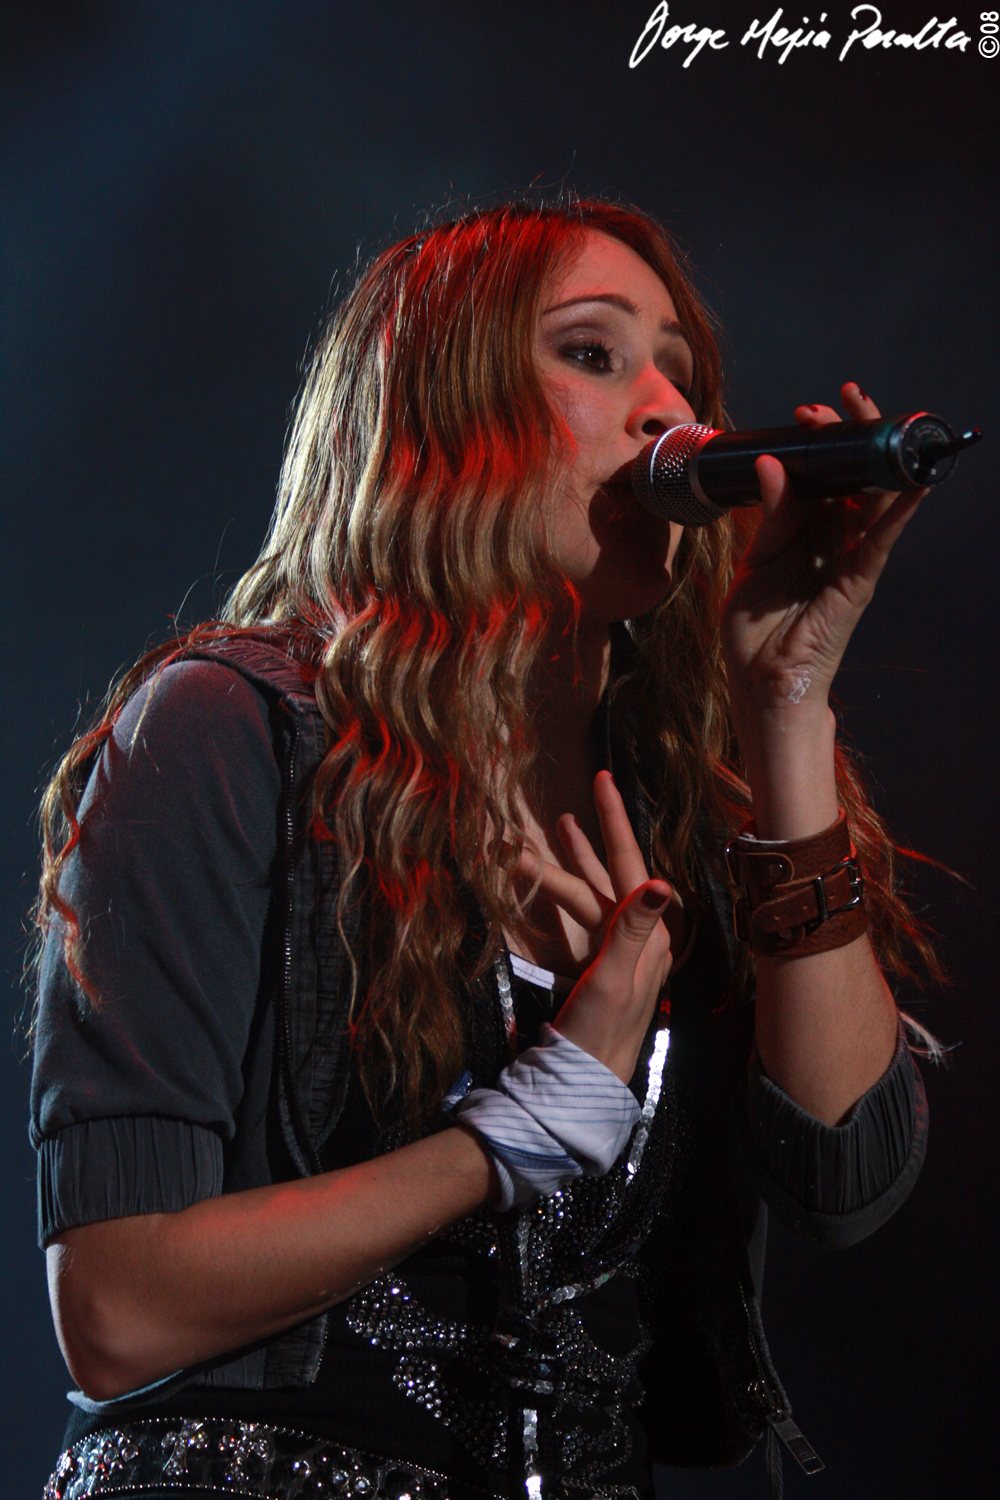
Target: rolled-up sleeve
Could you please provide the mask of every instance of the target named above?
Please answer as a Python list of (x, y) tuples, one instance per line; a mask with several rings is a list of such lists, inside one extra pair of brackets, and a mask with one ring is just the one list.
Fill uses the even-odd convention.
[(830, 1246), (847, 1246), (864, 1238), (885, 1222), (907, 1197), (921, 1168), (926, 1148), (927, 1112), (925, 1092), (900, 1024), (895, 1054), (885, 1074), (858, 1100), (842, 1123), (829, 1127), (805, 1112), (764, 1073), (755, 1054), (751, 1058), (747, 1097), (748, 1163), (751, 1173), (768, 1204), (794, 1233)]
[(262, 942), (271, 895), (281, 788), (268, 702), (233, 670), (214, 663), (192, 662), (173, 665), (127, 705), (95, 768), (80, 807), (81, 839), (64, 872), (60, 890), (82, 923), (85, 968), (99, 995), (96, 1005), (84, 998), (66, 970), (60, 921), (53, 923), (42, 958), (32, 1093), (31, 1138), (39, 1153), (39, 1235), (42, 1245), (67, 1227), (125, 1215), (176, 1210), (221, 1191), (225, 1143), (232, 1139), (243, 1088), (244, 1057), (260, 990)]

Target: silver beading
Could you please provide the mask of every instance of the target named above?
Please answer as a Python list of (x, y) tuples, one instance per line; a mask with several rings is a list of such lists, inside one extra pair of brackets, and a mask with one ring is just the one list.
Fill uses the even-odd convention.
[(191, 1419), (165, 1418), (122, 1424), (86, 1436), (61, 1455), (43, 1493), (43, 1500), (86, 1500), (168, 1489), (182, 1496), (185, 1491), (213, 1491), (243, 1500), (399, 1500), (448, 1500), (448, 1486), (444, 1476), (409, 1463), (335, 1445), (297, 1431), (259, 1423), (220, 1418)]
[(486, 1281), (492, 1265), (506, 1298), (495, 1322), (460, 1322), (435, 1316), (400, 1269), (376, 1281), (345, 1304), (347, 1324), (358, 1336), (397, 1356), (393, 1379), (396, 1387), (449, 1429), (471, 1458), (491, 1470), (521, 1471), (520, 1495), (535, 1500), (540, 1482), (543, 1495), (608, 1500), (627, 1500), (635, 1491), (612, 1476), (631, 1449), (629, 1410), (634, 1401), (637, 1369), (651, 1342), (640, 1321), (635, 1348), (613, 1355), (598, 1346), (586, 1329), (578, 1304), (613, 1277), (638, 1278), (635, 1251), (651, 1230), (671, 1182), (677, 1141), (668, 1029), (661, 1026), (647, 1043), (645, 1095), (630, 1147), (605, 1177), (579, 1178), (525, 1208), (501, 1215), (482, 1210), (443, 1233), (437, 1244), (478, 1259)]

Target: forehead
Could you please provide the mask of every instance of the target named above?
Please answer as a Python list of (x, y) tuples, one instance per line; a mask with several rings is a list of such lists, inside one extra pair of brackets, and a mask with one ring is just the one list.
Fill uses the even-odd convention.
[(635, 304), (640, 314), (660, 320), (676, 321), (676, 312), (669, 291), (658, 275), (636, 252), (619, 240), (598, 231), (588, 230), (577, 253), (559, 267), (551, 278), (543, 307), (590, 296), (599, 297), (618, 295)]

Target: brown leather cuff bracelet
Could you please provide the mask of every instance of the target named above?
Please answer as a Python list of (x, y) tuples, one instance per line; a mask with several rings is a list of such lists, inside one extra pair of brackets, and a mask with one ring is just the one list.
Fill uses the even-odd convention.
[(752, 822), (726, 847), (726, 860), (734, 892), (734, 924), (737, 937), (759, 955), (793, 954), (799, 956), (832, 949), (851, 942), (867, 930), (862, 878), (847, 827), (846, 813), (841, 808), (837, 821), (829, 828), (809, 838), (787, 841), (761, 841), (752, 836)]

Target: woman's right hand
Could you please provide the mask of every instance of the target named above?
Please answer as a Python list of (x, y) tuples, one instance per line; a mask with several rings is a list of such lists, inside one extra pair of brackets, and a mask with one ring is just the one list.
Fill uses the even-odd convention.
[(671, 938), (663, 917), (674, 893), (665, 881), (650, 878), (623, 803), (610, 773), (602, 770), (594, 780), (594, 797), (607, 857), (606, 868), (572, 815), (561, 818), (557, 829), (572, 868), (571, 872), (545, 861), (541, 868), (540, 890), (601, 942), (599, 953), (569, 995), (552, 1023), (558, 1032), (602, 1062), (626, 1084), (633, 1075), (643, 1040), (671, 967)]
[(60, 1345), (72, 1376), (90, 1398), (112, 1400), (175, 1372), (259, 1342), (340, 1302), (400, 1262), (441, 1231), (499, 1196), (500, 1187), (493, 1161), (472, 1132), (455, 1125), (368, 1161), (319, 1175), (210, 1197), (178, 1211), (124, 1217), (77, 1226), (58, 1235), (46, 1248), (50, 1296)]

